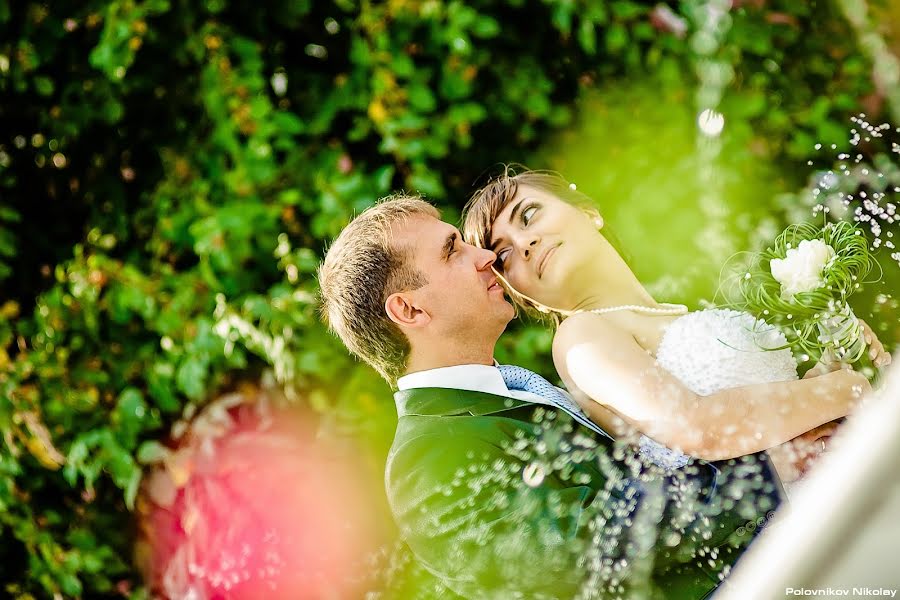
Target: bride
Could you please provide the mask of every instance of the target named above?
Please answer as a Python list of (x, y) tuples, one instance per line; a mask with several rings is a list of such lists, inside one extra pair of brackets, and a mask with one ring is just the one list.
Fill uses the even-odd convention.
[[(819, 364), (800, 380), (791, 350), (769, 350), (785, 345), (784, 335), (748, 314), (730, 310), (710, 309), (689, 313), (684, 306), (657, 303), (602, 233), (603, 219), (587, 198), (554, 173), (527, 171), (516, 174), (508, 169), (474, 194), (464, 210), (463, 233), (467, 241), (496, 252), (494, 267), (515, 303), (529, 311), (549, 314), (558, 325), (553, 343), (553, 358), (558, 374), (579, 405), (593, 421), (617, 437), (640, 431), (642, 451), (678, 467), (692, 457), (708, 460), (721, 460), (769, 450), (784, 481), (796, 478), (787, 472), (796, 461), (790, 441), (807, 432), (813, 441), (825, 431), (820, 426), (847, 415), (871, 387), (865, 376), (853, 371)], [(864, 325), (871, 356), (878, 366), (891, 360), (868, 326)]]

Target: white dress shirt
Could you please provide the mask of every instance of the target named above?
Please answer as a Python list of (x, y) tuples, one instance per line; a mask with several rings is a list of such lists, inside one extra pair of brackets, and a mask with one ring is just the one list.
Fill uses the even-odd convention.
[[(477, 364), (469, 364), (427, 370), (416, 372), (400, 377), (397, 381), (398, 390), (425, 388), (445, 388), (487, 393), (511, 398), (537, 404), (552, 405), (553, 404), (538, 394), (521, 390), (510, 390), (506, 385), (502, 376), (496, 366)], [(556, 388), (562, 393), (568, 395), (564, 389)]]

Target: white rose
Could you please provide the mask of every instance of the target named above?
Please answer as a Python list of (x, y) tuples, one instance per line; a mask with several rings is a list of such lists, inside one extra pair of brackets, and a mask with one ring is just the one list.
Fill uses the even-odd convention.
[(792, 297), (795, 293), (812, 291), (822, 286), (824, 282), (823, 271), (835, 254), (833, 248), (820, 240), (801, 241), (798, 247), (787, 250), (786, 257), (782, 259), (771, 259), (770, 264), (771, 274), (782, 286), (782, 295)]

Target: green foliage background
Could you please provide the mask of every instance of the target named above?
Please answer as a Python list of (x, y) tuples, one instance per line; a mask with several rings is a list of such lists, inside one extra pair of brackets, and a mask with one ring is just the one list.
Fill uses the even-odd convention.
[[(363, 457), (377, 474), (390, 439), (395, 415), (388, 388), (330, 337), (316, 318), (314, 269), (327, 243), (354, 214), (395, 189), (420, 191), (455, 217), (483, 170), (500, 161), (527, 161), (554, 134), (573, 124), (581, 95), (640, 81), (639, 95), (655, 89), (662, 101), (692, 106), (695, 82), (690, 41), (654, 26), (651, 14), (658, 3), (629, 0), (458, 1), (430, 0), (270, 2), (135, 0), (37, 3), (0, 0), (0, 433), (0, 584), (13, 596), (103, 597), (142, 593), (131, 561), (133, 506), (144, 463), (188, 405), (200, 406), (237, 380), (271, 368), (296, 401), (317, 408), (329, 423), (369, 444)], [(785, 179), (799, 187), (822, 161), (812, 144), (845, 141), (847, 118), (865, 105), (879, 107), (871, 66), (837, 7), (830, 2), (735, 2), (732, 25), (719, 52), (736, 70), (722, 105), (732, 124), (765, 140), (758, 159), (778, 164)], [(498, 358), (547, 371), (548, 332), (520, 324), (501, 343)], [(790, 212), (772, 201), (776, 221)], [(697, 3), (669, 4), (677, 14)]]

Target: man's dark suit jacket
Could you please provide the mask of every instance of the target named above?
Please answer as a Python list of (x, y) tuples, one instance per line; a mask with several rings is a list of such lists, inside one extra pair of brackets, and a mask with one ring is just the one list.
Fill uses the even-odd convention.
[[(581, 597), (623, 597), (697, 599), (709, 596), (756, 533), (764, 527), (784, 492), (765, 454), (711, 464), (697, 460), (683, 470), (679, 486), (695, 489), (695, 500), (672, 499), (673, 478), (629, 470), (609, 440), (582, 427), (563, 412), (492, 394), (443, 388), (422, 388), (396, 392), (399, 422), (385, 470), (388, 499), (402, 536), (422, 566), (457, 594), (467, 598), (572, 598), (589, 588), (595, 592)], [(544, 426), (553, 421), (573, 427), (572, 434), (563, 437)], [(578, 445), (576, 433), (594, 445), (588, 451)], [(536, 411), (546, 411), (553, 415), (535, 423)], [(651, 515), (652, 523), (641, 522), (641, 514)], [(623, 572), (625, 581), (614, 581)]]

